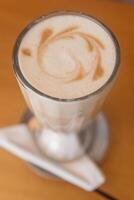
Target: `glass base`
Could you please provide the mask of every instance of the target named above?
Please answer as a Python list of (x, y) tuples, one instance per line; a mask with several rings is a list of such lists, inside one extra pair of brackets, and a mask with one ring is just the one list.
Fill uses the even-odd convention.
[(34, 141), (38, 148), (41, 154), (50, 158), (54, 160), (62, 162), (66, 162), (71, 161), (77, 159), (83, 155), (85, 154), (85, 153), (92, 144), (93, 139), (94, 135), (94, 126), (91, 125), (90, 127), (80, 133), (58, 133), (48, 129), (43, 129), (34, 133), (33, 136)]
[[(87, 136), (91, 135), (87, 139), (88, 148), (87, 149), (86, 154), (96, 162), (99, 163), (102, 161), (105, 155), (106, 151), (108, 147), (109, 141), (109, 130), (107, 121), (105, 115), (102, 113), (100, 113), (96, 118), (90, 127), (90, 133), (92, 129), (92, 133), (93, 134), (89, 134), (88, 130), (86, 134), (87, 134)], [(32, 168), (38, 175), (47, 177), (54, 177), (55, 179), (55, 176), (50, 173), (43, 170), (36, 166), (29, 163), (28, 166), (29, 164)], [(28, 124), (32, 117), (33, 117), (31, 113), (28, 112), (23, 116), (23, 120), (22, 121)], [(34, 139), (36, 137), (36, 133), (35, 135)]]

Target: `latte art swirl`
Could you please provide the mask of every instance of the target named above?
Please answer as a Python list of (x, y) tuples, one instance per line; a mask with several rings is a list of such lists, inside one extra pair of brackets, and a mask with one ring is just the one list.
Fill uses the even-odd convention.
[(115, 65), (116, 57), (116, 53), (114, 44), (111, 38), (105, 28), (100, 26), (100, 24), (89, 18), (81, 16), (73, 15), (60, 15), (37, 21), (37, 24), (34, 24), (33, 27), (28, 30), (20, 44), (19, 51), (19, 63), (21, 71), (24, 76), (29, 83), (39, 91), (52, 97), (56, 97), (62, 99), (71, 99), (84, 96), (93, 92), (97, 90), (105, 84), (111, 75), (113, 71)]
[[(49, 78), (64, 82), (64, 83), (68, 83), (81, 80), (88, 76), (91, 76), (91, 79), (95, 81), (102, 77), (104, 72), (103, 68), (101, 64), (101, 54), (100, 49), (104, 49), (105, 48), (102, 42), (101, 42), (96, 38), (86, 33), (81, 32), (79, 31), (79, 27), (75, 26), (74, 26), (67, 28), (60, 32), (56, 34), (53, 33), (55, 32), (51, 28), (47, 28), (42, 32), (40, 41), (37, 50), (37, 60), (38, 66), (39, 66), (42, 73)], [(76, 41), (77, 42), (78, 39), (84, 45), (80, 48), (83, 48), (87, 55), (89, 54), (89, 58), (93, 59), (93, 60), (90, 64), (91, 66), (86, 68), (81, 60), (77, 55), (74, 50), (71, 53), (71, 49), (69, 45), (68, 46), (69, 42), (74, 42), (74, 44), (76, 39)], [(51, 47), (51, 55), (52, 53), (52, 47), (57, 46), (59, 42), (60, 44), (61, 52), (56, 52), (56, 54), (51, 59), (51, 61), (55, 59), (56, 59), (60, 69), (55, 69), (55, 66), (49, 62), (48, 65), (45, 63), (46, 58), (46, 54), (49, 49), (50, 45)], [(31, 56), (30, 52), (31, 51), (27, 49), (23, 49), (21, 52), (27, 56)], [(67, 64), (68, 62), (68, 66), (65, 66), (64, 60), (65, 58)], [(64, 52), (63, 53), (65, 54), (62, 54), (62, 47)], [(64, 42), (67, 41), (67, 43)]]

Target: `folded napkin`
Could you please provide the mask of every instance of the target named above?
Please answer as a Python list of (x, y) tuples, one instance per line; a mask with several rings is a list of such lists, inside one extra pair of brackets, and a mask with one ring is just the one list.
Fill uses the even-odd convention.
[(65, 163), (63, 163), (57, 162), (48, 158), (43, 155), (41, 155), (35, 143), (34, 142), (32, 135), (27, 128), (28, 127), (24, 124), (19, 124), (21, 125), (9, 126), (11, 127), (1, 128), (0, 131), (0, 147), (1, 147), (20, 158), (45, 170), (53, 174), (62, 179), (71, 183), (88, 191), (90, 191), (94, 190), (104, 183), (105, 179), (104, 176), (100, 170), (92, 160), (87, 156), (86, 155), (77, 160)]

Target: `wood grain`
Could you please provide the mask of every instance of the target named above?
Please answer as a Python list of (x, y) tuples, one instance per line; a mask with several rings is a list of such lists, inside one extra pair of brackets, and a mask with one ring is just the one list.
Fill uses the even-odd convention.
[[(110, 146), (105, 161), (101, 166), (107, 177), (107, 182), (100, 188), (114, 195), (120, 199), (129, 200), (134, 199), (134, 116), (134, 91), (134, 28), (133, 24), (134, 18), (134, 6), (126, 3), (117, 3), (117, 1), (97, 0), (77, 0), (72, 1), (64, 0), (25, 0), (21, 1), (13, 0), (5, 0), (0, 2), (0, 96), (0, 126), (2, 127), (13, 124), (18, 122), (23, 111), (25, 110), (26, 106), (14, 77), (12, 69), (11, 58), (13, 45), (18, 34), (27, 23), (39, 16), (55, 10), (77, 10), (86, 12), (97, 17), (109, 26), (119, 39), (122, 53), (122, 61), (116, 84), (110, 94), (104, 106), (104, 110), (108, 118), (111, 131), (111, 137)], [(37, 176), (27, 167), (25, 163), (4, 151), (0, 149), (0, 200), (51, 200), (55, 199), (62, 200), (74, 199), (81, 200), (86, 200), (90, 199), (95, 200), (99, 200), (104, 199), (93, 193), (89, 193), (62, 181), (56, 181), (43, 179)]]

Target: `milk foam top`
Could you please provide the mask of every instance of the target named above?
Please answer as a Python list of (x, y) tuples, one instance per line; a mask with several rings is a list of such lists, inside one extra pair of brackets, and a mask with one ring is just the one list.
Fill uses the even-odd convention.
[(20, 45), (18, 54), (19, 58), (19, 63), (21, 71), (26, 80), (35, 88), (47, 95), (54, 97), (65, 99), (71, 99), (81, 97), (89, 94), (97, 90), (104, 85), (111, 75), (114, 69), (116, 61), (116, 51), (114, 42), (108, 31), (101, 25), (88, 17), (77, 15), (63, 14), (65, 15), (59, 15), (44, 19), (38, 23), (33, 26), (25, 35)]

